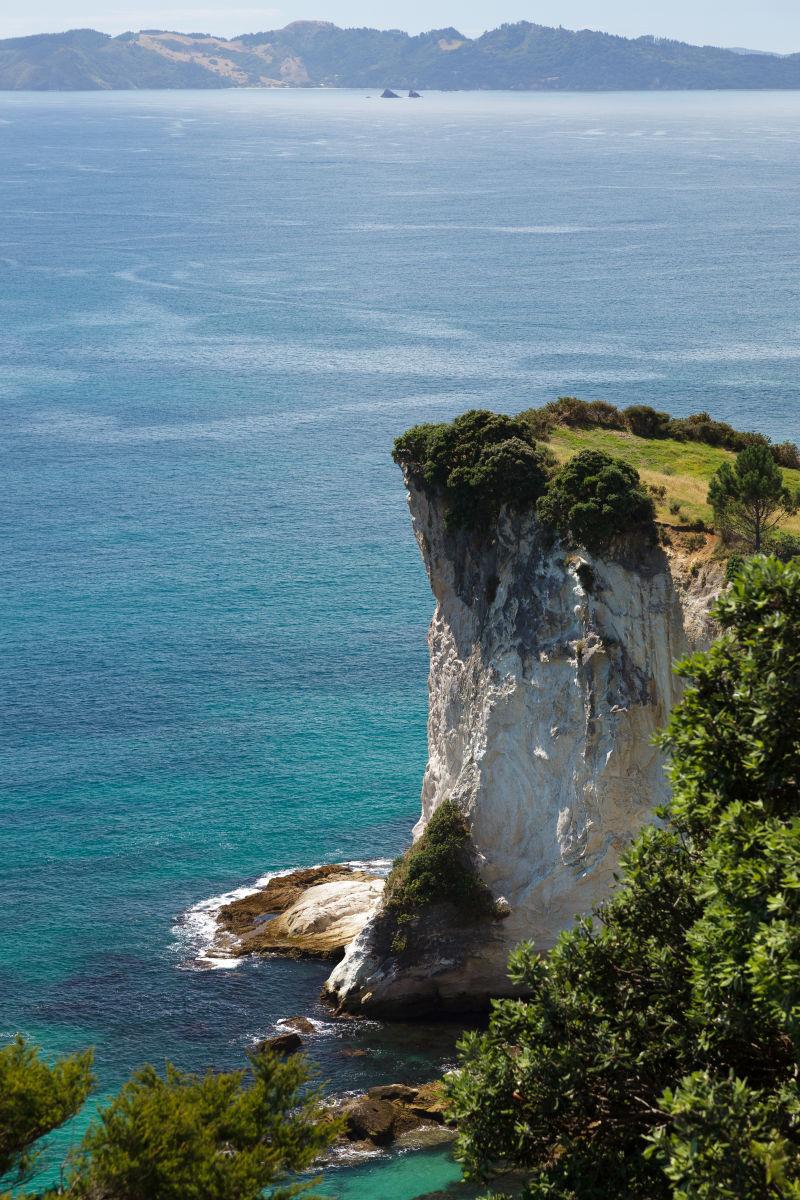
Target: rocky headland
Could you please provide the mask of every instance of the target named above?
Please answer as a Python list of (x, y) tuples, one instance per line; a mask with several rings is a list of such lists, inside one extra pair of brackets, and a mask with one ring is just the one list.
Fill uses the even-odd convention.
[(663, 757), (652, 741), (681, 693), (673, 664), (714, 637), (707, 612), (722, 583), (724, 565), (707, 559), (691, 567), (681, 549), (630, 536), (601, 555), (567, 549), (532, 515), (503, 512), (492, 538), (448, 528), (441, 498), (405, 473), (412, 523), (437, 605), (429, 632), (429, 758), (422, 789), (422, 812), (413, 834), (418, 841), (443, 802), (453, 801), (469, 828), (474, 866), (495, 901), (494, 911), (469, 919), (453, 905), (434, 905), (406, 918), (401, 930), (390, 903), (376, 908), (329, 977), (325, 994), (339, 1012), (402, 1019), (485, 1007), (491, 998), (513, 993), (505, 971), (510, 950), (525, 939), (546, 950), (572, 921), (607, 896), (621, 855), (634, 834), (669, 795)]

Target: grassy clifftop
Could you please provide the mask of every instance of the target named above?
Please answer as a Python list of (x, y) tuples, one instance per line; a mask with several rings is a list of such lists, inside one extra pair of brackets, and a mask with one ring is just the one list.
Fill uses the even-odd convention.
[[(702, 521), (711, 527), (714, 516), (707, 501), (708, 482), (724, 461), (734, 462), (735, 454), (731, 451), (698, 443), (667, 439), (644, 438), (625, 431), (597, 428), (581, 429), (557, 425), (547, 438), (547, 444), (560, 462), (564, 462), (580, 451), (588, 449), (599, 450), (628, 463), (638, 471), (644, 483), (653, 488), (665, 488), (665, 496), (656, 495), (656, 519), (661, 523), (680, 524), (680, 517), (685, 516), (689, 525)], [(800, 470), (782, 468), (785, 481), (795, 492), (800, 486)], [(800, 534), (800, 513), (786, 519), (784, 527), (787, 531)], [(678, 513), (669, 511), (672, 503), (681, 505)]]
[[(502, 510), (532, 511), (566, 543), (597, 551), (611, 551), (622, 536), (635, 533), (652, 542), (657, 537), (657, 524), (695, 532), (694, 543), (717, 527), (727, 546), (748, 544), (751, 517), (759, 527), (751, 531), (757, 548), (768, 534), (777, 553), (797, 553), (800, 525), (800, 449), (790, 441), (774, 446), (763, 434), (741, 431), (702, 412), (679, 418), (640, 404), (622, 410), (604, 401), (587, 402), (563, 396), (540, 409), (526, 410), (515, 417), (473, 409), (449, 423), (417, 425), (395, 440), (393, 458), (419, 486), (439, 492), (444, 502), (446, 526), (492, 536)], [(718, 490), (723, 476), (732, 479), (741, 468), (746, 485), (738, 510), (709, 499), (709, 484)], [(662, 529), (663, 542), (673, 535)]]

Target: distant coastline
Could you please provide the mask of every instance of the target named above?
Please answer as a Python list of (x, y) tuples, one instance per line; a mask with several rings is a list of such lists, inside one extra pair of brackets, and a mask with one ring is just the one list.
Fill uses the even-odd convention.
[(225, 39), (209, 34), (154, 30), (124, 33), (116, 37), (89, 29), (0, 40), (0, 90), (63, 91), (98, 90), (351, 87), (399, 90), (629, 91), (710, 90), (800, 90), (800, 53), (785, 55), (695, 45), (654, 37), (628, 39), (597, 31), (552, 28), (524, 21), (499, 27), (474, 39), (451, 27), (412, 36), (399, 30), (343, 29), (322, 21), (297, 21), (283, 28)]

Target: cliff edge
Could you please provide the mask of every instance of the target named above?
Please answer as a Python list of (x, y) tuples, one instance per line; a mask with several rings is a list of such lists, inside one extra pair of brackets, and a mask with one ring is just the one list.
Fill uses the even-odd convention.
[(381, 908), (347, 950), (326, 984), (327, 997), (342, 1011), (394, 1018), (480, 1009), (492, 998), (513, 992), (505, 971), (510, 949), (528, 939), (545, 951), (574, 919), (607, 896), (622, 851), (668, 792), (662, 756), (651, 742), (680, 695), (681, 684), (672, 671), (676, 661), (713, 639), (708, 610), (722, 583), (723, 566), (710, 562), (691, 573), (678, 555), (634, 536), (618, 543), (605, 557), (567, 549), (531, 514), (502, 513), (492, 537), (446, 527), (444, 507), (436, 492), (420, 486), (405, 472), (412, 523), (437, 604), (429, 632), (429, 757), (422, 789), (422, 812), (413, 834), (418, 840), (442, 802), (452, 800), (467, 820), (476, 869), (496, 900), (494, 915), (466, 919), (449, 903), (422, 909), (400, 930), (390, 904)]

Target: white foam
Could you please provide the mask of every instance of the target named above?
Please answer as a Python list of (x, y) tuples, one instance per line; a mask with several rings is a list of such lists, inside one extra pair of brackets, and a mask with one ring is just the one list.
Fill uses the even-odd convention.
[[(228, 904), (255, 894), (264, 889), (272, 879), (288, 876), (298, 870), (313, 869), (324, 864), (314, 864), (308, 868), (294, 867), (268, 872), (251, 883), (196, 903), (179, 916), (173, 929), (176, 947), (181, 957), (181, 967), (185, 969), (235, 969), (243, 959), (225, 953), (219, 929), (219, 913)], [(356, 870), (369, 870), (378, 875), (388, 875), (393, 860), (385, 859), (353, 860), (341, 864)], [(236, 940), (231, 936), (230, 945), (232, 950)]]

